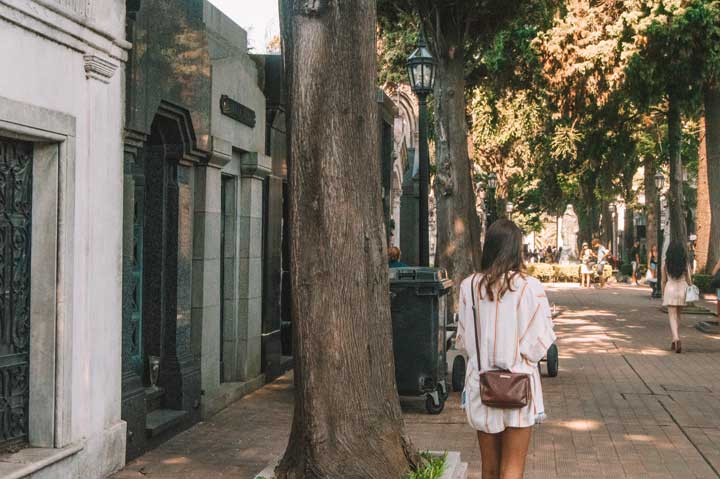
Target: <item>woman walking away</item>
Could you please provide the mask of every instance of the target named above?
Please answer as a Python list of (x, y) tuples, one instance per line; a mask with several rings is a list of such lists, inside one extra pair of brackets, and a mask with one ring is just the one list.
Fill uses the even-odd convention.
[[(460, 293), (460, 310), (457, 345), (466, 351), (469, 358), (463, 400), (468, 422), (477, 432), (482, 460), (482, 479), (521, 479), (524, 473), (525, 463), (533, 426), (545, 416), (538, 364), (555, 340), (551, 311), (544, 289), (539, 281), (526, 275), (522, 257), (522, 232), (511, 220), (501, 219), (492, 224), (488, 231), (483, 250), (480, 273), (473, 274), (462, 282)], [(516, 380), (523, 386), (517, 391), (507, 387), (507, 382)]]
[(580, 254), (581, 262), (581, 287), (591, 288), (591, 279), (593, 272), (592, 268), (593, 266), (593, 253), (589, 246), (587, 242), (583, 242), (582, 247), (581, 256)]
[(670, 326), (672, 337), (671, 350), (681, 354), (682, 349), (679, 334), (679, 324), (681, 317), (681, 309), (686, 303), (686, 294), (688, 286), (691, 284), (691, 276), (689, 270), (687, 255), (684, 245), (678, 241), (672, 241), (668, 247), (662, 275), (663, 287), (663, 305), (667, 306)]

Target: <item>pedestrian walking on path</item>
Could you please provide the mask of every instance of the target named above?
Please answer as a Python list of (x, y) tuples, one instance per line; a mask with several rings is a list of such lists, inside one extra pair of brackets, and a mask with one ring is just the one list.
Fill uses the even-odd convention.
[(672, 337), (671, 350), (681, 354), (682, 349), (679, 334), (679, 323), (681, 319), (681, 308), (686, 305), (686, 300), (687, 288), (692, 285), (687, 253), (683, 244), (677, 241), (672, 241), (667, 250), (665, 262), (662, 269), (663, 293), (663, 305), (668, 308), (668, 315)]
[(600, 286), (601, 288), (605, 287), (606, 280), (604, 272), (605, 264), (607, 263), (609, 250), (597, 239), (592, 239), (592, 245), (594, 249), (595, 247), (596, 265), (597, 273), (600, 279)]
[[(468, 422), (477, 432), (482, 460), (482, 479), (521, 479), (524, 473), (525, 463), (533, 426), (544, 418), (545, 414), (538, 364), (555, 340), (550, 306), (543, 287), (539, 281), (526, 275), (522, 257), (522, 232), (512, 221), (504, 219), (495, 222), (488, 231), (483, 250), (480, 273), (471, 275), (462, 282), (460, 293), (460, 308), (457, 345), (467, 352), (468, 362), (463, 402)], [(531, 394), (521, 406), (490, 407), (486, 404), (488, 393), (494, 393), (484, 379), (482, 391), (480, 375), (499, 370), (503, 372), (505, 378), (522, 376), (528, 383)]]
[(635, 241), (630, 251), (630, 255), (632, 270), (632, 283), (639, 287), (637, 275), (641, 263), (640, 258), (640, 243), (637, 241)]
[(581, 262), (581, 287), (591, 288), (591, 280), (593, 272), (593, 253), (589, 246), (587, 242), (583, 242), (582, 247), (581, 256), (580, 254)]

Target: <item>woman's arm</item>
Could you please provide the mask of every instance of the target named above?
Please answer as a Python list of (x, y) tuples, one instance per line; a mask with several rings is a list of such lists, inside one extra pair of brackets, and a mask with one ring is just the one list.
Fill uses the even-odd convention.
[(720, 270), (720, 260), (718, 260), (718, 261), (714, 268), (712, 272), (712, 276), (713, 275), (717, 274)]

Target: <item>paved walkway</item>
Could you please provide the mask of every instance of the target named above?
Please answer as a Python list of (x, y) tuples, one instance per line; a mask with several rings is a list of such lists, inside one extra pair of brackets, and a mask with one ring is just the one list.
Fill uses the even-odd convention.
[[(550, 299), (565, 310), (556, 321), (561, 359), (560, 376), (543, 380), (549, 421), (536, 428), (528, 461), (527, 478), (720, 478), (720, 336), (705, 336), (692, 328), (699, 317), (684, 317), (682, 330), (684, 354), (669, 353), (670, 339), (666, 316), (659, 311), (659, 303), (649, 299), (649, 289), (618, 286), (601, 290), (562, 286), (548, 288)], [(286, 376), (254, 393), (132, 463), (114, 477), (118, 479), (136, 478), (173, 479), (250, 478), (285, 448), (292, 412), (292, 387), (290, 378)], [(425, 415), (423, 402), (403, 401), (407, 430), (419, 448), (458, 450), (470, 465), (470, 479), (481, 479), (476, 440), (458, 406), (458, 394), (453, 393), (445, 410), (440, 416)]]

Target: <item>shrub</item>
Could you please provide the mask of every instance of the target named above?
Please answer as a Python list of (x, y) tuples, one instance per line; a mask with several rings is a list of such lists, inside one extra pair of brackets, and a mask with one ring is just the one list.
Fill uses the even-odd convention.
[(620, 273), (625, 276), (631, 276), (632, 274), (632, 264), (629, 263), (625, 263), (620, 266)]
[(693, 277), (693, 283), (699, 288), (701, 292), (710, 293), (714, 292), (710, 285), (713, 277), (711, 275), (701, 274), (694, 274)]
[(580, 282), (580, 264), (572, 264), (570, 265), (552, 265), (555, 273), (555, 282)]
[(555, 277), (554, 269), (552, 264), (544, 263), (535, 263), (528, 265), (528, 274), (536, 278), (542, 282), (550, 282), (554, 281), (554, 275)]
[[(536, 278), (542, 282), (580, 282), (581, 264), (574, 264), (564, 265), (544, 263), (534, 263), (528, 265), (528, 274)], [(607, 279), (612, 278), (613, 270), (610, 265), (605, 265), (603, 275)]]

